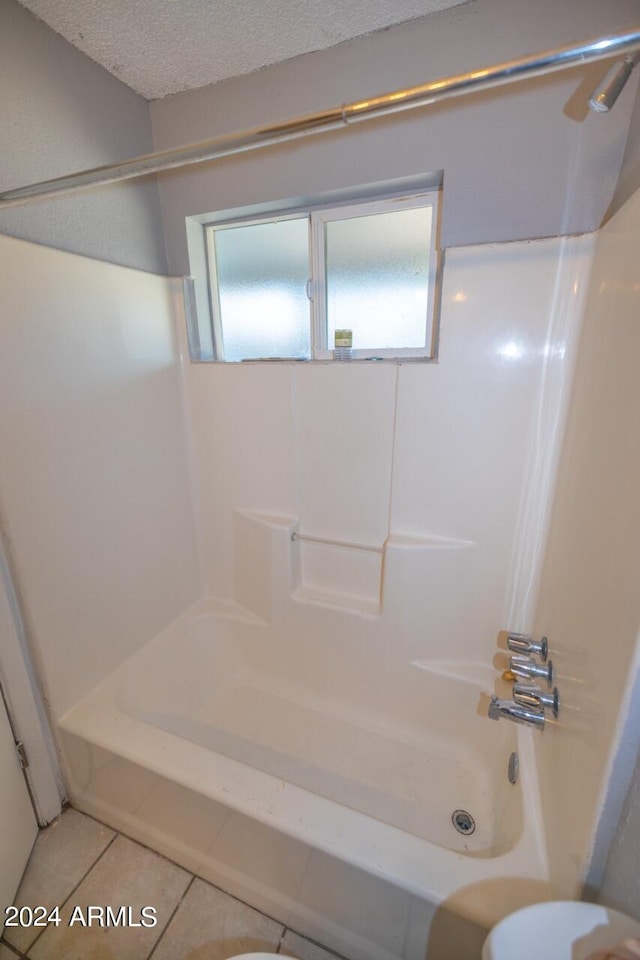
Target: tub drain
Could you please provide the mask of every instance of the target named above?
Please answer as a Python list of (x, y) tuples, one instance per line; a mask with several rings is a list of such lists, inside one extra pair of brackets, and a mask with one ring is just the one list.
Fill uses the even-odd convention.
[(452, 821), (455, 828), (458, 832), (464, 835), (471, 835), (475, 830), (475, 822), (471, 814), (464, 810), (458, 809), (452, 815)]

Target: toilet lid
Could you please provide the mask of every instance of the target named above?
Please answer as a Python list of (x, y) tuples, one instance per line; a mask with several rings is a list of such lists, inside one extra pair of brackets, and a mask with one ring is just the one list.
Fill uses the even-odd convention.
[(626, 938), (640, 937), (640, 923), (625, 915), (600, 905), (569, 901), (565, 902), (553, 901), (531, 906), (511, 914), (493, 928), (485, 941), (482, 952), (482, 960), (569, 960), (585, 960), (592, 953), (615, 945)]

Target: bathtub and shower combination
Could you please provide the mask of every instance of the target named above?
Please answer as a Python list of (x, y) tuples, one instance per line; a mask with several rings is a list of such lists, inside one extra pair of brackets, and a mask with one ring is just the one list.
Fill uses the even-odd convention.
[[(446, 578), (462, 596), (491, 594), (494, 633), (501, 610), (530, 623), (532, 610), (503, 596), (516, 523), (533, 543), (520, 551), (514, 595), (534, 595), (519, 581), (537, 575), (567, 396), (594, 238), (551, 238), (541, 241), (448, 250), (442, 297), (447, 363), (435, 368), (427, 391), (414, 366), (369, 385), (378, 416), (367, 434), (375, 438), (388, 424), (389, 478), (397, 447), (404, 451), (405, 491), (421, 504), (428, 480), (438, 496), (461, 472), (470, 479), (464, 491), (477, 493), (476, 513), (486, 519), (482, 492), (496, 501), (474, 563), (491, 569), (498, 589), (477, 577), (464, 581), (452, 575), (451, 556), (465, 564), (471, 542), (446, 542), (423, 531), (468, 531), (464, 523), (398, 522), (395, 544), (388, 519), (379, 604), (372, 593), (359, 606), (306, 592), (294, 567), (300, 547), (291, 539), (298, 519), (264, 522), (276, 561), (219, 598), (203, 597), (139, 649), (104, 679), (55, 720), (70, 802), (291, 927), (356, 960), (474, 960), (486, 929), (513, 910), (551, 896), (534, 746), (540, 731), (489, 718), (489, 693), (497, 692), (494, 668), (466, 654), (487, 655), (494, 640), (486, 621), (472, 630), (453, 618), (451, 630), (431, 629), (422, 643), (406, 643), (407, 618), (393, 588), (400, 582), (394, 564), (404, 549), (437, 555), (429, 577), (412, 574), (413, 594), (431, 590), (430, 603), (437, 603)], [(282, 459), (299, 464), (308, 426), (322, 420), (331, 436), (347, 405), (338, 399), (329, 418), (326, 409), (340, 383), (330, 376), (316, 398), (314, 368), (274, 382), (269, 424), (288, 425), (291, 434)], [(242, 404), (246, 382), (223, 376), (212, 387), (195, 373), (184, 378), (193, 410), (202, 409), (202, 448), (211, 444), (211, 409), (221, 411), (217, 442), (231, 458), (244, 429), (264, 403), (262, 374), (248, 366), (238, 376), (254, 376), (255, 409)], [(50, 509), (47, 495), (22, 503), (22, 476), (14, 483), (17, 530), (24, 519), (27, 560), (40, 561), (30, 533), (40, 520), (43, 546), (58, 543), (46, 521), (55, 514), (63, 536), (74, 510)], [(61, 444), (51, 443), (53, 414), (61, 409), (62, 437), (83, 440), (96, 423), (112, 424), (91, 414), (70, 430), (67, 409), (93, 412), (84, 392), (69, 405), (41, 400), (48, 440), (42, 447), (57, 462)], [(34, 424), (32, 353), (31, 340), (18, 340), (29, 376), (15, 450), (23, 453)], [(55, 337), (64, 355), (92, 359), (81, 329), (81, 352), (60, 340), (64, 320), (87, 313), (69, 309), (69, 293), (96, 285), (65, 282)], [(171, 457), (160, 443), (147, 471), (130, 468), (144, 494)], [(362, 457), (355, 501), (382, 457)], [(367, 387), (356, 368), (346, 396), (352, 406)], [(227, 479), (227, 494), (241, 472), (259, 461), (241, 455)], [(143, 395), (140, 433), (148, 428), (149, 411), (168, 411)], [(123, 326), (137, 358), (142, 321)], [(150, 307), (146, 288), (130, 301), (144, 304), (144, 321), (163, 310)], [(415, 480), (411, 452), (420, 431), (422, 468)], [(107, 404), (117, 394), (129, 403), (119, 366)], [(506, 512), (496, 476), (510, 485), (512, 505)], [(75, 504), (66, 462), (62, 504)], [(48, 599), (37, 611), (44, 625), (58, 610)], [(226, 512), (265, 502), (230, 498)], [(169, 369), (172, 356), (141, 370), (150, 383), (149, 370)], [(418, 411), (436, 411), (428, 437)], [(122, 445), (98, 459), (99, 467), (122, 456)], [(96, 345), (120, 340), (97, 326)], [(388, 512), (392, 492), (379, 482), (380, 501)], [(299, 508), (299, 492), (290, 478), (290, 509)], [(456, 660), (419, 658), (444, 651), (455, 651)], [(97, 473), (95, 490), (104, 490), (106, 475)], [(124, 439), (132, 450), (140, 442), (126, 431)], [(41, 305), (37, 317), (51, 316), (50, 304)], [(109, 168), (100, 168), (89, 182), (99, 182)], [(57, 650), (42, 644), (51, 665)], [(83, 496), (93, 473), (81, 476)], [(398, 107), (397, 94), (388, 94), (390, 109)], [(221, 532), (209, 515), (212, 539)], [(120, 278), (107, 291), (127, 289)], [(120, 559), (122, 543), (114, 538), (114, 554)], [(466, 444), (474, 457), (458, 459)], [(479, 401), (486, 416), (479, 431)], [(282, 122), (271, 131), (280, 142)], [(526, 484), (535, 495), (520, 497)], [(580, 46), (573, 62), (585, 60)]]
[[(269, 621), (241, 605), (213, 599), (199, 601), (120, 667), (61, 720), (60, 731), (72, 802), (265, 912), (348, 956), (386, 960), (424, 960), (438, 928), (458, 957), (474, 956), (487, 928), (515, 908), (548, 896), (544, 843), (535, 783), (534, 730), (488, 719), (486, 691), (493, 688), (493, 669), (470, 665), (461, 673), (456, 664), (412, 662), (389, 653), (389, 617), (309, 601), (307, 596), (282, 590), (274, 600)], [(285, 566), (291, 538), (287, 529), (271, 530)]]

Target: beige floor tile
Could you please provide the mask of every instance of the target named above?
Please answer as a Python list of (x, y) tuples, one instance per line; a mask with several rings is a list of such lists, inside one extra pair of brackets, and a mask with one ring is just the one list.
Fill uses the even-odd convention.
[[(75, 892), (61, 913), (63, 923), (58, 927), (49, 927), (36, 942), (29, 953), (31, 960), (146, 960), (190, 882), (191, 875), (162, 857), (124, 837), (118, 836), (105, 854)], [(155, 907), (158, 922), (155, 927), (111, 926), (83, 926), (80, 922), (70, 926), (74, 906), (80, 908), (84, 916), (89, 905), (100, 907), (110, 906), (116, 912), (121, 907), (131, 907), (131, 920), (140, 923), (142, 906)]]
[(283, 940), (280, 952), (283, 958), (288, 957), (295, 958), (295, 960), (339, 960), (336, 954), (332, 953), (291, 931), (287, 930)]
[(4, 944), (0, 944), (0, 960), (18, 960), (18, 954), (14, 953), (9, 947)]
[[(42, 905), (50, 909), (56, 906), (61, 906), (114, 837), (114, 832), (91, 818), (69, 808), (55, 821), (38, 835), (15, 901), (16, 905), (34, 907)], [(32, 927), (19, 928), (5, 928), (4, 939), (25, 953), (41, 931)]]
[(267, 951), (275, 951), (283, 930), (281, 925), (203, 881), (196, 878), (153, 954), (152, 960), (223, 960), (244, 953)]

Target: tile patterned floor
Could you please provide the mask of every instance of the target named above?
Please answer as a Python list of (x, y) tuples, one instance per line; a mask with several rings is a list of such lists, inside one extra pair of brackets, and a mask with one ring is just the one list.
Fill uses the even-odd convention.
[[(0, 941), (0, 960), (195, 960), (224, 960), (242, 953), (268, 951), (301, 960), (341, 960), (335, 954), (308, 940), (215, 887), (199, 879), (163, 857), (73, 809), (66, 810), (60, 818), (39, 834), (15, 901), (17, 906), (60, 906), (61, 925), (42, 928), (5, 928)], [(153, 927), (84, 927), (80, 920), (89, 905), (112, 906), (115, 910), (123, 904), (132, 907), (132, 920), (139, 921), (141, 906), (152, 905), (157, 909), (157, 924)], [(76, 922), (69, 924), (73, 912)]]

